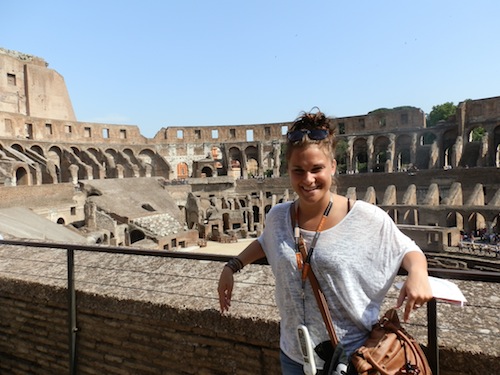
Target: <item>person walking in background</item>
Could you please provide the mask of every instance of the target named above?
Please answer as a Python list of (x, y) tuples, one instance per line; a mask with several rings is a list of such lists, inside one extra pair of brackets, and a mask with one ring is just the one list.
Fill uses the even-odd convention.
[[(295, 121), (287, 134), (286, 160), (291, 185), (298, 197), (295, 201), (277, 204), (268, 212), (263, 233), (236, 257), (230, 260), (221, 271), (218, 287), (220, 309), (222, 314), (230, 308), (234, 282), (234, 274), (246, 265), (264, 257), (268, 260), (276, 280), (275, 287), (276, 302), (280, 313), (280, 355), (282, 371), (286, 375), (303, 374), (303, 358), (296, 332), (299, 325), (305, 325), (308, 329), (313, 347), (330, 339), (309, 281), (304, 282), (303, 274), (309, 267), (313, 270), (325, 295), (336, 332), (348, 356), (365, 342), (372, 327), (378, 320), (382, 302), (401, 266), (409, 273), (395, 304), (398, 308), (404, 305), (404, 320), (409, 321), (411, 312), (432, 298), (428, 277), (426, 257), (416, 243), (401, 232), (390, 217), (377, 206), (361, 201), (353, 201), (332, 192), (336, 168), (335, 153), (336, 141), (332, 119), (317, 109), (302, 113)], [(301, 256), (298, 248), (299, 238), (303, 238), (309, 252), (305, 259)], [(320, 370), (324, 362), (315, 355), (315, 360)]]

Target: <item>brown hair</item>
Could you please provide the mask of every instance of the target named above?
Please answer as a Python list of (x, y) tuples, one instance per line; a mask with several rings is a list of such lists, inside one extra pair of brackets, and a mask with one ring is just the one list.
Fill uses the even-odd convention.
[(322, 140), (312, 140), (306, 135), (300, 140), (292, 143), (287, 136), (286, 156), (286, 160), (289, 161), (292, 151), (299, 148), (305, 147), (311, 144), (317, 144), (331, 154), (334, 159), (336, 150), (337, 140), (334, 133), (335, 131), (335, 125), (332, 118), (327, 116), (316, 107), (315, 107), (309, 112), (302, 112), (292, 125), (288, 133), (299, 130), (303, 130), (324, 129), (328, 131), (328, 134), (326, 138)]

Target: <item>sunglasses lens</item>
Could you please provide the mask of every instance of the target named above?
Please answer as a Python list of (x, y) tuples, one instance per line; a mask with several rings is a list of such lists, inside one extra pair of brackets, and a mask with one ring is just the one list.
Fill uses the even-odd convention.
[(328, 131), (324, 129), (314, 129), (312, 130), (297, 130), (287, 133), (288, 139), (291, 142), (297, 142), (302, 140), (305, 135), (306, 135), (312, 140), (321, 140), (325, 139), (328, 135)]
[(314, 129), (309, 132), (308, 137), (312, 140), (322, 140), (326, 138), (328, 134), (328, 131), (324, 129)]
[(305, 131), (301, 130), (294, 130), (296, 131), (289, 132), (287, 133), (288, 139), (291, 142), (296, 142), (302, 140), (302, 139), (306, 133)]

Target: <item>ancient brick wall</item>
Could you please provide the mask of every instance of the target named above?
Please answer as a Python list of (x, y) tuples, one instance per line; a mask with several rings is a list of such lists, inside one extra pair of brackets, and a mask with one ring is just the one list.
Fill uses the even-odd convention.
[[(221, 316), (214, 310), (203, 311), (169, 308), (138, 302), (112, 299), (86, 294), (77, 294), (78, 305), (77, 362), (77, 374), (83, 374), (255, 374), (276, 374), (280, 372), (277, 332), (277, 323), (256, 319), (233, 319)], [(67, 294), (65, 289), (2, 279), (0, 298), (0, 373), (18, 374), (35, 373), (39, 375), (67, 374), (69, 367), (69, 340)], [(257, 334), (260, 332), (273, 332), (272, 336)]]
[(44, 60), (33, 56), (11, 51), (0, 49), (0, 70), (7, 73), (0, 76), (0, 90), (2, 94), (0, 101), (0, 111), (19, 113), (29, 116), (75, 121), (76, 119), (64, 79), (60, 74), (53, 70), (48, 68)]
[[(231, 311), (223, 316), (218, 312), (217, 283), (222, 264), (214, 261), (75, 251), (76, 318), (76, 353), (78, 374), (279, 374), (279, 317), (274, 299), (274, 280), (269, 266), (250, 265), (236, 275)], [(68, 374), (70, 339), (66, 258), (62, 250), (4, 245), (0, 245), (0, 374)], [(497, 346), (498, 310), (498, 283), (456, 281), (468, 301), (464, 308), (438, 303), (438, 316), (441, 374), (470, 375), (490, 373), (500, 354)], [(427, 328), (425, 309), (420, 309), (412, 315), (412, 322), (407, 328), (426, 346)], [(382, 309), (393, 306), (398, 294), (396, 288), (391, 288)]]

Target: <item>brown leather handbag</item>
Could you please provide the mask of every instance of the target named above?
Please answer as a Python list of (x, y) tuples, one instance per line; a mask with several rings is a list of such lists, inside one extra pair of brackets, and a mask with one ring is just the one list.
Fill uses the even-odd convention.
[[(351, 355), (348, 372), (333, 370), (337, 367), (336, 358), (325, 359), (326, 374), (350, 374), (355, 371), (361, 375), (432, 375), (432, 371), (423, 350), (418, 343), (401, 325), (396, 309), (390, 309), (373, 327), (366, 342)], [(334, 349), (341, 346), (335, 331), (328, 306), (325, 297), (314, 273), (311, 268), (308, 275), (315, 296), (330, 337), (331, 345)], [(307, 250), (302, 240), (299, 247), (302, 254), (306, 254)]]
[(426, 357), (422, 349), (418, 343), (401, 325), (396, 309), (390, 309), (386, 313), (373, 327), (369, 337), (363, 346), (357, 349), (351, 356), (351, 362), (358, 374), (367, 375), (397, 375), (401, 374), (427, 375), (431, 375), (432, 373)]

